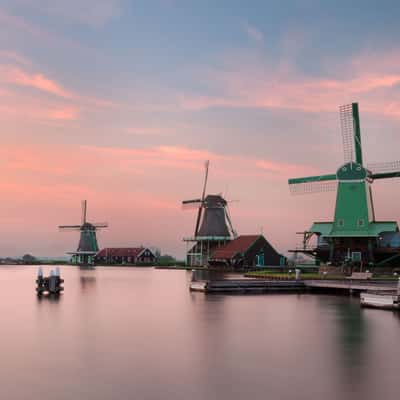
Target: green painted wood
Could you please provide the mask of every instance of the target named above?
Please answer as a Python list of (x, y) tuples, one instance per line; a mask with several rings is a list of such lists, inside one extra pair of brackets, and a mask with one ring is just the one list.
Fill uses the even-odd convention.
[(339, 181), (360, 180), (364, 180), (366, 179), (368, 175), (368, 171), (360, 164), (354, 162), (350, 162), (340, 167), (337, 172), (337, 178)]
[(361, 138), (360, 121), (359, 116), (358, 103), (352, 103), (352, 110), (354, 129), (354, 138), (355, 150), (356, 162), (361, 165), (363, 165), (362, 149), (361, 142)]
[(303, 183), (314, 182), (329, 181), (336, 180), (336, 174), (328, 174), (326, 175), (312, 176), (300, 178), (293, 178), (288, 180), (289, 185), (292, 184), (298, 184)]
[(372, 207), (372, 201), (369, 189), (369, 185), (366, 181), (354, 182), (339, 181), (337, 192), (335, 212), (334, 221), (331, 234), (340, 235), (346, 235), (346, 232), (354, 232), (362, 234), (368, 232), (369, 223), (373, 220)]
[(400, 177), (400, 171), (391, 171), (393, 172), (379, 173), (375, 173), (371, 175), (372, 179), (380, 179), (395, 178)]

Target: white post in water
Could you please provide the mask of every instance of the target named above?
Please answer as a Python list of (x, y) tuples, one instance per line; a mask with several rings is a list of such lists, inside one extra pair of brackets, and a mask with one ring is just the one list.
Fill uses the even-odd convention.
[(295, 278), (296, 280), (300, 280), (301, 274), (301, 270), (299, 269), (295, 269)]
[(400, 277), (399, 277), (397, 289), (397, 293), (400, 297)]
[(42, 267), (39, 267), (38, 270), (38, 275), (37, 273), (38, 278), (42, 278), (43, 276), (43, 271)]

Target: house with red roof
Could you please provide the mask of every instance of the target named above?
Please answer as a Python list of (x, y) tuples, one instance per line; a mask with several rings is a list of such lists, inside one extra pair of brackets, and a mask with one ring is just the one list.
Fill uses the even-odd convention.
[(258, 267), (277, 266), (284, 266), (286, 263), (286, 258), (277, 252), (273, 247), (266, 239), (263, 235), (241, 235), (215, 250), (212, 254), (209, 263), (212, 266), (217, 266), (230, 267), (236, 269), (250, 269)]
[(155, 254), (148, 248), (144, 247), (127, 247), (125, 248), (105, 248), (101, 250), (96, 254), (95, 259), (95, 263), (99, 264), (112, 265), (123, 265), (154, 264), (157, 259)]

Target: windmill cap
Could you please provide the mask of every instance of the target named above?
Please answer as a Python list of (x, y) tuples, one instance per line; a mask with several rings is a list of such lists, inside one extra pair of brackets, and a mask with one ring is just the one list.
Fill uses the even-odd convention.
[(207, 207), (223, 207), (227, 205), (227, 201), (220, 195), (207, 195), (204, 201), (205, 202)]
[(337, 171), (337, 179), (340, 180), (346, 181), (351, 180), (364, 180), (368, 177), (368, 172), (362, 165), (355, 162), (350, 162), (341, 166)]

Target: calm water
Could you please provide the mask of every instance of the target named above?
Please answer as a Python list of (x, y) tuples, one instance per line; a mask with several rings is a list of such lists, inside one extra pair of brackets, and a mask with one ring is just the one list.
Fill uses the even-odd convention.
[(0, 391), (2, 399), (202, 399), (325, 399), (395, 399), (400, 392), (399, 377), (400, 347), (400, 315), (391, 312), (375, 310), (360, 310), (357, 300), (344, 297), (305, 295), (204, 296), (200, 293), (189, 293), (187, 285), (190, 276), (187, 272), (129, 268), (101, 268), (91, 271), (84, 271), (71, 267), (62, 268), (66, 291), (58, 301), (45, 298), (38, 300), (34, 292), (35, 267), (1, 267), (0, 272), (1, 357), (0, 370)]

